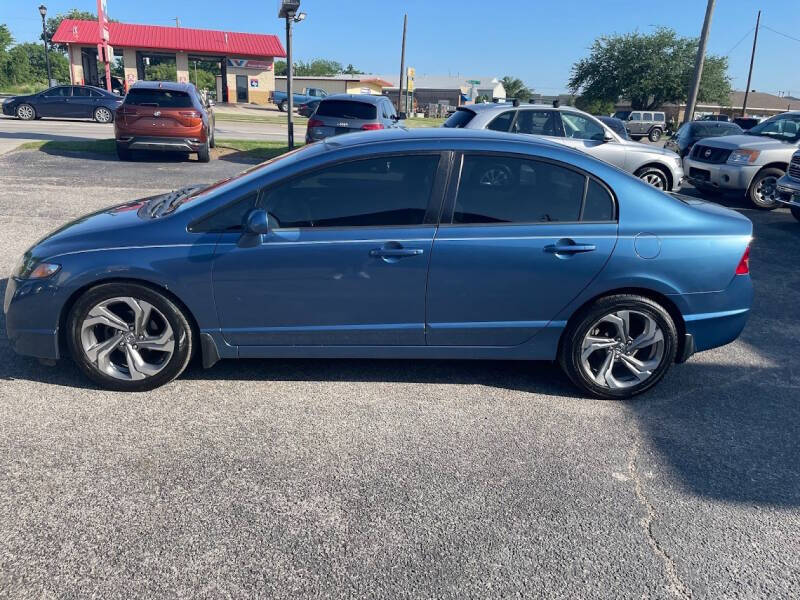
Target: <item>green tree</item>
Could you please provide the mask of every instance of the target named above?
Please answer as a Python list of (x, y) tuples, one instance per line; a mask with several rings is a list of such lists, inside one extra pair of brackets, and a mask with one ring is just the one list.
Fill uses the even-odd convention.
[(274, 72), (275, 76), (287, 76), (287, 65), (286, 61), (282, 60), (274, 60)]
[(575, 97), (574, 105), (579, 109), (594, 115), (608, 115), (614, 112), (615, 108), (614, 102), (609, 100), (596, 99), (592, 99), (582, 96)]
[(354, 67), (352, 64), (348, 64), (348, 66), (341, 72), (344, 74), (352, 75), (357, 74), (363, 74), (364, 72)]
[(505, 76), (500, 80), (506, 92), (506, 98), (511, 99), (518, 99), (521, 101), (528, 101), (533, 95), (533, 90), (527, 87), (521, 79), (511, 76)]
[[(580, 92), (585, 101), (615, 102), (622, 98), (630, 100), (633, 109), (640, 110), (657, 108), (668, 102), (685, 102), (688, 94), (688, 88), (693, 72), (698, 43), (697, 39), (678, 36), (674, 29), (660, 28), (648, 35), (636, 32), (623, 35), (603, 36), (597, 38), (591, 47), (589, 56), (580, 60), (573, 65), (568, 85), (573, 93)], [(731, 89), (726, 57), (710, 55), (706, 58), (698, 101), (727, 103)]]
[[(24, 81), (18, 81), (14, 83), (47, 83), (47, 72), (44, 46), (40, 43), (30, 42), (14, 46), (8, 54), (12, 57), (12, 61), (23, 65), (26, 61), (29, 65), (29, 77)], [(57, 52), (50, 52), (49, 57), (52, 77), (63, 84), (70, 81), (69, 68), (69, 63), (65, 55)]]
[(343, 68), (340, 62), (324, 59), (315, 59), (309, 62), (298, 61), (295, 65), (294, 70), (296, 75), (301, 76), (332, 76), (343, 72)]

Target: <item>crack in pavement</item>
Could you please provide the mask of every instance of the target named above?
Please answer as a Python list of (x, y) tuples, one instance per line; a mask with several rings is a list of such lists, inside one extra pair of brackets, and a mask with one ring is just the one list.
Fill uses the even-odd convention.
[(679, 575), (674, 560), (659, 543), (655, 537), (653, 530), (653, 523), (656, 517), (656, 510), (645, 494), (643, 483), (636, 467), (635, 460), (638, 455), (638, 443), (635, 439), (628, 465), (629, 474), (633, 481), (636, 498), (645, 510), (646, 514), (639, 522), (646, 535), (650, 545), (663, 564), (669, 583), (668, 589), (674, 596), (685, 600), (693, 598), (691, 590), (682, 580)]

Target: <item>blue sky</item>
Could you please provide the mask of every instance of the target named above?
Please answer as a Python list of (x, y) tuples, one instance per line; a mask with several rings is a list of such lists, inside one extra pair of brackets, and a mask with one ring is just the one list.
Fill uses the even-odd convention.
[[(403, 11), (409, 12), (407, 63), (417, 69), (417, 74), (477, 76), (517, 75), (539, 93), (564, 92), (572, 63), (585, 55), (594, 38), (601, 34), (651, 30), (653, 26), (670, 26), (683, 35), (699, 36), (706, 4), (705, 0), (675, 0), (660, 3), (631, 0), (572, 0), (561, 2), (531, 0), (434, 2), (427, 0), (386, 1), (382, 0), (302, 0), (301, 8), (309, 18), (295, 28), (295, 52), (298, 59), (329, 58), (378, 74), (399, 72), (399, 52)], [(109, 15), (124, 22), (170, 25), (178, 15), (182, 26), (283, 34), (282, 22), (276, 19), (278, 0), (168, 0), (108, 0)], [(800, 13), (797, 0), (763, 0), (762, 26), (752, 88), (768, 92), (789, 91), (800, 98), (800, 72), (792, 59), (800, 54)], [(758, 4), (749, 0), (718, 0), (710, 35), (709, 52), (729, 55), (734, 89), (744, 89)], [(0, 0), (0, 22), (7, 23), (18, 41), (34, 40), (40, 31), (39, 0)], [(45, 0), (51, 15), (74, 7), (95, 11), (96, 0)], [(793, 40), (771, 31), (768, 27), (798, 39)]]

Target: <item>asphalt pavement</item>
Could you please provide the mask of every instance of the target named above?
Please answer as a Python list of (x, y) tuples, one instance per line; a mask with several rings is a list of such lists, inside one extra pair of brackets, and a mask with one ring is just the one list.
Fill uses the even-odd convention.
[[(581, 399), (555, 365), (540, 363), (442, 361), (282, 360), (224, 361), (207, 371), (194, 364), (181, 379), (150, 393), (129, 395), (95, 390), (67, 359), (50, 368), (12, 353), (0, 328), (0, 598), (680, 598), (797, 598), (800, 583), (800, 378), (794, 357), (800, 332), (800, 225), (785, 211), (751, 211), (740, 198), (720, 198), (756, 223), (751, 266), (757, 294), (751, 320), (738, 342), (697, 356), (673, 368), (659, 387), (629, 403)], [(233, 158), (204, 164), (166, 156), (119, 164), (113, 157), (17, 151), (0, 158), (0, 272), (8, 273), (19, 255), (46, 232), (75, 217), (110, 204), (232, 174), (245, 167)]]

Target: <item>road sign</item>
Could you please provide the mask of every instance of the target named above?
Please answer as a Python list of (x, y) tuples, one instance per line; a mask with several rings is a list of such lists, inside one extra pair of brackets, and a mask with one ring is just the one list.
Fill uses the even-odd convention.
[(466, 83), (474, 85), (478, 85), (480, 84), (480, 80), (467, 80)]

